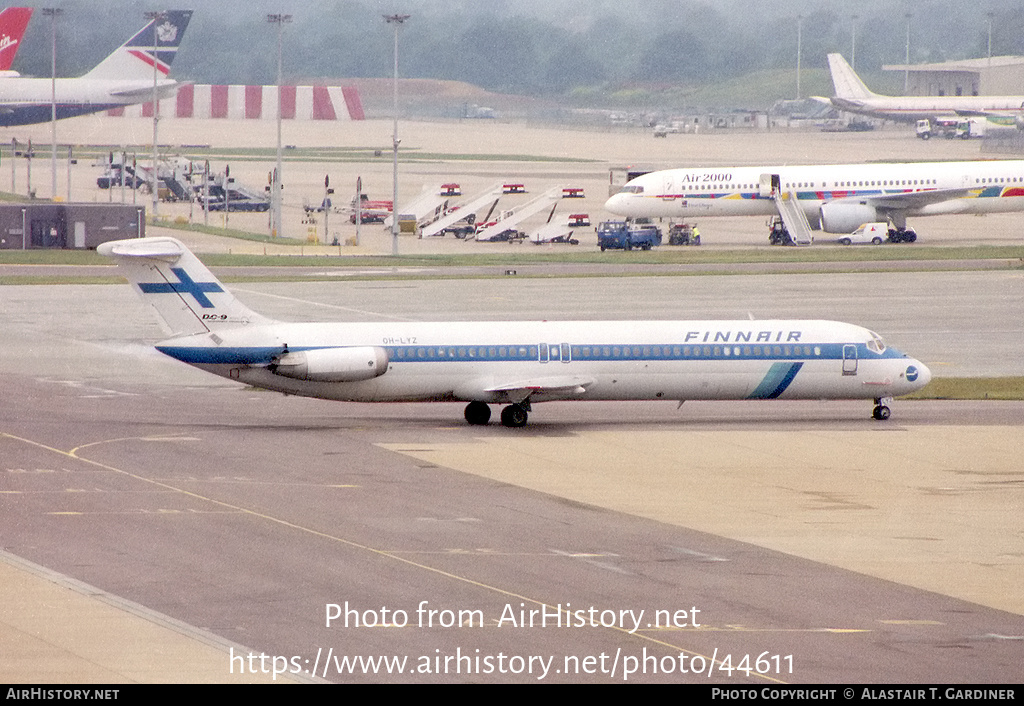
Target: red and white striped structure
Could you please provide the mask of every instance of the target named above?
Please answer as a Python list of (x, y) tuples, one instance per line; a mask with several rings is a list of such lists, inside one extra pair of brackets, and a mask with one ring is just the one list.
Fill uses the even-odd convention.
[[(240, 85), (203, 85), (185, 84), (180, 87), (176, 95), (160, 100), (160, 118), (165, 119), (189, 119), (277, 120), (278, 86)], [(365, 119), (358, 89), (351, 87), (325, 86), (281, 86), (282, 120), (310, 120), (344, 121)], [(152, 101), (146, 103), (107, 111), (110, 116), (153, 117)]]

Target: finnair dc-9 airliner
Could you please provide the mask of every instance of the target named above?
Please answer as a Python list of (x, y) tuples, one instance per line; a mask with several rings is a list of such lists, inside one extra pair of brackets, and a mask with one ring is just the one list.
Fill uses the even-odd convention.
[(809, 320), (316, 323), (280, 323), (255, 313), (239, 302), (183, 244), (171, 237), (112, 241), (98, 246), (98, 253), (114, 258), (137, 293), (153, 308), (171, 337), (155, 346), (168, 356), (231, 380), (292, 395), (360, 402), (462, 401), (469, 424), (488, 424), (490, 404), (505, 405), (500, 420), (507, 427), (525, 426), (532, 403), (555, 400), (874, 399), (874, 418), (889, 418), (889, 398), (919, 390), (932, 376), (926, 365), (886, 345), (876, 333), (848, 323)]

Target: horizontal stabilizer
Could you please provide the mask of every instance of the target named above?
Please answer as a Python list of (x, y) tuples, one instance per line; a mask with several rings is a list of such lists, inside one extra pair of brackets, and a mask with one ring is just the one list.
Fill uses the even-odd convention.
[(101, 244), (96, 248), (99, 254), (110, 257), (139, 258), (149, 258), (162, 260), (172, 263), (176, 262), (187, 251), (179, 241), (169, 238), (144, 238), (131, 240), (114, 241)]

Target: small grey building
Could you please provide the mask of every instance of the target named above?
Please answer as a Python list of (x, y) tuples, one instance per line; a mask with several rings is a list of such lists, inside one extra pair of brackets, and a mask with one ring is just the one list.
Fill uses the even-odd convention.
[(103, 242), (145, 236), (145, 207), (125, 204), (26, 202), (0, 204), (0, 249), (93, 249)]

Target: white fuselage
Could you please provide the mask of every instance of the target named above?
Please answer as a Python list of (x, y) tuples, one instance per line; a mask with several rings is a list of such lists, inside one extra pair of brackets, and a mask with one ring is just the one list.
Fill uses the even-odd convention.
[[(931, 378), (926, 365), (884, 345), (876, 334), (858, 326), (830, 321), (732, 321), (540, 322), (260, 324), (171, 339), (157, 346), (163, 353), (216, 374), (256, 386), (304, 396), (353, 401), (397, 401), (456, 400), (494, 403), (567, 399), (614, 400), (681, 400), (795, 398), (857, 399), (890, 397), (918, 390)], [(386, 365), (376, 378), (349, 382), (290, 379), (274, 371), (274, 361), (284, 352), (373, 347), (386, 353)]]
[[(50, 121), (55, 88), (56, 118), (60, 119), (104, 111), (124, 106), (151, 101), (154, 87), (154, 80), (124, 80), (81, 78), (59, 78), (52, 84), (51, 79), (37, 78), (0, 77), (0, 126), (10, 126), (40, 123)], [(175, 90), (180, 84), (161, 76), (156, 85), (158, 94), (162, 98)]]
[(652, 218), (774, 215), (779, 212), (772, 194), (772, 177), (781, 192), (793, 193), (813, 228), (820, 227), (822, 206), (828, 204), (855, 207), (868, 203), (881, 214), (892, 214), (902, 221), (907, 217), (960, 213), (992, 213), (1024, 210), (1024, 161), (1010, 161), (748, 167), (720, 167), (673, 169), (649, 173), (633, 179), (617, 194), (608, 199), (605, 206), (611, 213), (630, 218), (648, 217)]
[(906, 96), (902, 97), (876, 96), (864, 98), (850, 98), (837, 96), (830, 99), (831, 103), (838, 109), (877, 118), (905, 122), (914, 122), (921, 119), (933, 119), (937, 117), (980, 115), (1018, 119), (1024, 115), (1024, 96)]

